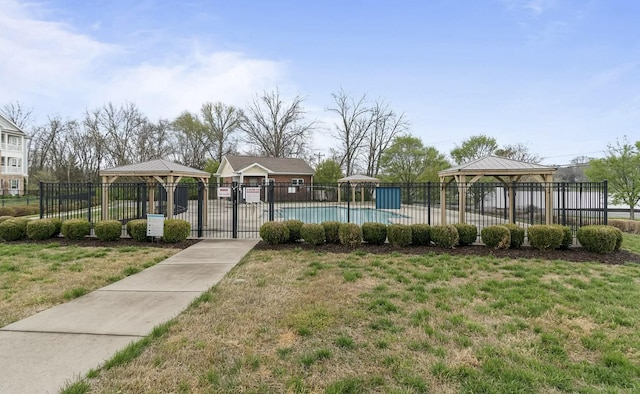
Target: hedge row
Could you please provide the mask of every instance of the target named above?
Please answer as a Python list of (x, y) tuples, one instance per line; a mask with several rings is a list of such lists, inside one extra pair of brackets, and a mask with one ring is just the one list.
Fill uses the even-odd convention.
[[(54, 218), (36, 219), (32, 220), (7, 216), (0, 216), (0, 241), (15, 241), (24, 239), (43, 240), (56, 237), (60, 235), (67, 239), (76, 240), (82, 239), (91, 234), (91, 223), (84, 219), (70, 219), (63, 221)], [(165, 219), (164, 224), (164, 233), (162, 240), (167, 243), (175, 243), (183, 241), (189, 236), (191, 230), (190, 223), (181, 219)], [(122, 232), (122, 224), (116, 220), (106, 220), (95, 223), (94, 230), (96, 237), (102, 241), (114, 241), (120, 239)], [(126, 228), (128, 234), (134, 239), (140, 241), (149, 241), (153, 239), (146, 236), (147, 226), (146, 220), (142, 219), (128, 222)]]
[(35, 205), (19, 205), (15, 206), (6, 206), (0, 207), (0, 216), (7, 216), (18, 217), (34, 215), (39, 214), (39, 207)]
[(625, 219), (609, 219), (608, 224), (621, 230), (622, 232), (636, 234), (640, 234), (640, 221)]
[[(360, 245), (363, 241), (370, 244), (380, 245), (386, 242), (395, 247), (414, 245), (426, 246), (432, 243), (440, 247), (449, 248), (473, 244), (477, 240), (478, 231), (476, 226), (468, 224), (440, 225), (414, 224), (410, 225), (398, 224), (385, 225), (380, 223), (368, 222), (360, 226), (354, 223), (324, 222), (320, 224), (304, 224), (297, 219), (281, 222), (267, 222), (260, 227), (260, 237), (269, 244), (279, 244), (303, 240), (311, 245), (332, 244), (340, 244), (352, 247)], [(555, 225), (531, 225), (525, 234), (525, 229), (514, 224), (485, 226), (480, 233), (481, 240), (487, 247), (501, 249), (516, 249), (522, 246), (527, 234), (530, 247), (541, 250), (567, 249), (572, 245), (573, 239), (571, 228), (567, 226)], [(622, 232), (614, 226), (583, 226), (577, 233), (578, 241), (586, 250), (601, 253), (607, 253), (619, 249), (622, 242)]]

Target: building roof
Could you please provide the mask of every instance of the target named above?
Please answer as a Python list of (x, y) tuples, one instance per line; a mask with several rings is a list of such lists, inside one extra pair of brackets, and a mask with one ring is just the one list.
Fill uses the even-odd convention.
[(465, 174), (470, 175), (486, 175), (490, 176), (511, 175), (530, 175), (551, 174), (558, 169), (555, 167), (531, 163), (500, 157), (490, 155), (453, 167), (443, 170), (438, 173), (439, 177)]
[(100, 175), (125, 176), (168, 176), (166, 175), (183, 176), (201, 178), (210, 178), (210, 173), (166, 160), (162, 159), (158, 159), (145, 162), (121, 166), (100, 171)]
[(19, 134), (26, 136), (26, 133), (23, 131), (15, 124), (12, 121), (0, 114), (0, 130), (13, 132)]
[(243, 171), (243, 170), (256, 165), (263, 167), (267, 172), (277, 174), (315, 175), (315, 171), (303, 159), (293, 158), (253, 157), (255, 156), (225, 156), (222, 161), (226, 160), (236, 174)]

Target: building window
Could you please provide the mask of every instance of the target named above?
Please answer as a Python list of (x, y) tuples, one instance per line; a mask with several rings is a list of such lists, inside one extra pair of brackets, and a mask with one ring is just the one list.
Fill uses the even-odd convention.
[(20, 141), (19, 137), (13, 136), (8, 136), (8, 143), (12, 145), (20, 145)]
[(293, 178), (292, 181), (292, 185), (296, 185), (299, 186), (304, 184), (304, 179), (297, 178)]
[(21, 167), (21, 161), (16, 158), (9, 158), (9, 166), (14, 167)]
[(17, 179), (11, 179), (10, 182), (10, 189), (16, 190), (19, 189), (19, 180)]

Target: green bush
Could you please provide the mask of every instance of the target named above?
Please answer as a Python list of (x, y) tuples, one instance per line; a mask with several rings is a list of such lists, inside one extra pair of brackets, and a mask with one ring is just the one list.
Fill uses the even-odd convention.
[(381, 245), (385, 243), (387, 238), (387, 227), (385, 224), (376, 222), (365, 222), (362, 226), (362, 232), (363, 240), (368, 243), (373, 244)]
[(431, 241), (436, 245), (445, 248), (452, 248), (458, 244), (459, 240), (459, 235), (457, 230), (454, 225), (437, 225), (430, 228), (430, 233)]
[(32, 220), (27, 223), (26, 232), (27, 237), (34, 240), (42, 240), (47, 239), (52, 237), (56, 230), (56, 226), (51, 219), (40, 219)]
[(430, 226), (427, 224), (412, 224), (410, 225), (412, 232), (412, 244), (418, 246), (426, 246), (430, 245), (431, 241), (430, 232)]
[(338, 229), (338, 233), (340, 242), (343, 245), (351, 247), (356, 247), (362, 243), (362, 230), (360, 226), (354, 223), (341, 223)]
[(27, 223), (25, 221), (19, 220), (16, 218), (11, 218), (0, 223), (0, 239), (7, 241), (15, 241), (23, 239), (26, 237), (26, 227)]
[(543, 250), (550, 250), (557, 249), (561, 246), (564, 239), (564, 231), (557, 226), (551, 225), (533, 225), (528, 227), (527, 232), (530, 246), (536, 249)]
[(301, 229), (304, 223), (302, 221), (293, 219), (292, 220), (288, 220), (284, 221), (285, 225), (287, 226), (289, 231), (289, 235), (288, 242), (292, 242), (291, 243), (299, 241), (302, 237), (301, 236)]
[(126, 227), (126, 231), (129, 236), (134, 240), (141, 242), (151, 242), (152, 238), (147, 236), (147, 219), (136, 219), (127, 222)]
[(616, 251), (620, 250), (621, 247), (623, 242), (623, 234), (621, 230), (617, 229), (616, 230), (616, 244), (614, 248), (615, 252)]
[(388, 226), (388, 234), (389, 244), (395, 247), (404, 247), (410, 245), (412, 241), (412, 231), (411, 226), (403, 224), (392, 224)]
[(511, 233), (509, 229), (505, 226), (501, 225), (494, 225), (485, 227), (481, 231), (481, 240), (488, 248), (503, 249), (508, 249), (511, 244)]
[(585, 250), (598, 253), (609, 253), (615, 250), (618, 242), (618, 237), (620, 233), (620, 230), (612, 226), (604, 225), (592, 225), (579, 228), (577, 232), (577, 238), (578, 240)]
[(340, 222), (334, 221), (325, 221), (320, 224), (324, 227), (326, 243), (331, 244), (340, 244), (339, 232)]
[(55, 228), (54, 232), (52, 235), (52, 237), (59, 237), (61, 233), (62, 225), (62, 220), (58, 218), (50, 218), (51, 222), (54, 224)]
[(509, 248), (513, 249), (517, 249), (521, 247), (524, 243), (525, 237), (525, 229), (513, 223), (503, 224), (502, 226), (507, 228), (510, 232), (510, 241)]
[(571, 228), (572, 227), (560, 225), (552, 225), (555, 227), (559, 229), (563, 232), (563, 238), (561, 243), (559, 247), (559, 249), (566, 250), (568, 250), (571, 246), (573, 242), (573, 236)]
[(0, 207), (0, 217), (11, 217), (15, 216), (15, 212), (13, 208), (11, 207)]
[(181, 242), (187, 239), (191, 232), (191, 226), (189, 222), (185, 220), (181, 219), (164, 219), (163, 235), (162, 240), (166, 243), (176, 243)]
[(0, 216), (0, 223), (2, 223), (2, 222), (10, 219), (14, 219), (16, 217), (8, 215), (3, 215), (5, 216)]
[(319, 245), (324, 244), (325, 240), (325, 231), (323, 226), (319, 224), (311, 223), (303, 224), (303, 225), (300, 231), (302, 239), (306, 242), (310, 244), (315, 246)]
[(459, 239), (458, 244), (461, 246), (465, 246), (473, 244), (477, 239), (478, 233), (477, 226), (465, 223), (458, 223), (454, 225), (458, 231)]
[(102, 241), (113, 241), (117, 240), (121, 237), (122, 231), (122, 222), (115, 220), (103, 220), (95, 223), (94, 228), (94, 232), (97, 238)]
[(289, 238), (289, 229), (287, 225), (283, 222), (265, 222), (260, 228), (260, 236), (266, 243), (274, 245), (281, 244), (288, 242)]
[(78, 240), (83, 239), (90, 234), (91, 230), (91, 224), (88, 220), (84, 219), (67, 219), (62, 224), (61, 232), (64, 238), (71, 240)]

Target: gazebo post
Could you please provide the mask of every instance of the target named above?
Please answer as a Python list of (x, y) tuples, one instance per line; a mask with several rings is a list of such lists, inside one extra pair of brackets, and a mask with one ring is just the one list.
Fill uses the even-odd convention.
[(107, 220), (109, 219), (108, 215), (108, 211), (109, 191), (110, 184), (108, 181), (109, 177), (105, 176), (102, 176), (102, 197), (101, 214), (102, 220)]
[(553, 223), (553, 189), (552, 191), (553, 186), (552, 182), (553, 182), (553, 174), (548, 174), (544, 176), (545, 188), (545, 200), (546, 198), (545, 205), (545, 223), (549, 225)]
[(154, 185), (153, 178), (152, 178), (147, 181), (148, 199), (148, 208), (147, 212), (150, 214), (154, 214), (155, 212), (155, 189)]
[(459, 196), (458, 201), (459, 207), (458, 209), (459, 213), (459, 217), (458, 219), (459, 223), (465, 223), (466, 203), (466, 178), (464, 174), (455, 177), (458, 187)]
[(445, 179), (444, 177), (440, 177), (440, 215), (441, 213), (440, 224), (442, 225), (446, 224), (446, 209), (445, 211), (446, 203), (446, 186)]

